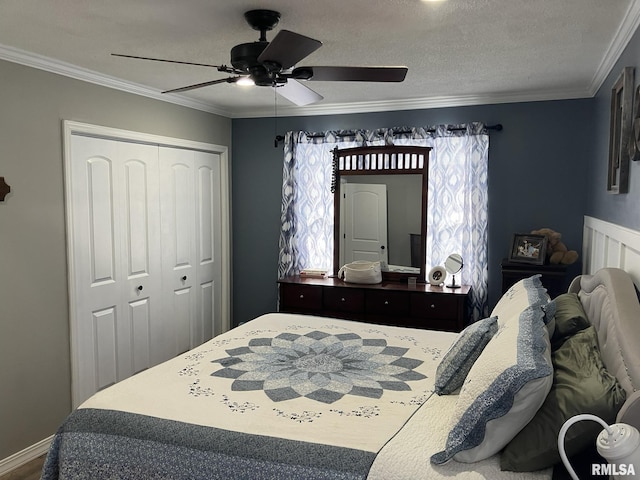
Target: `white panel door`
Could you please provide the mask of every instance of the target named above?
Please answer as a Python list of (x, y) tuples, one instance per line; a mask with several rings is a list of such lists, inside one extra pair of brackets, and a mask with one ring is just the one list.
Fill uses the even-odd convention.
[(173, 342), (167, 347), (173, 356), (188, 350), (221, 333), (220, 284), (221, 275), (220, 180), (220, 159), (218, 154), (173, 148), (161, 147), (159, 152), (160, 174), (162, 188), (160, 201), (161, 211), (162, 237), (163, 288), (172, 325), (168, 331), (173, 331)]
[(386, 184), (369, 184), (347, 183), (343, 184), (345, 209), (344, 229), (345, 235), (344, 242), (344, 263), (360, 260), (388, 262), (387, 233), (387, 205)]
[(72, 335), (73, 354), (79, 360), (74, 381), (81, 400), (101, 389), (150, 366), (154, 333), (152, 319), (161, 313), (160, 262), (157, 147), (73, 135), (71, 144), (70, 189), (73, 208), (71, 247), (74, 264), (72, 270), (76, 320)]
[(196, 257), (197, 263), (195, 283), (196, 289), (197, 317), (192, 329), (192, 348), (223, 332), (221, 305), (221, 281), (222, 277), (221, 254), (221, 245), (222, 237), (221, 226), (220, 155), (211, 153), (194, 151), (194, 159), (196, 207), (195, 233), (196, 237)]

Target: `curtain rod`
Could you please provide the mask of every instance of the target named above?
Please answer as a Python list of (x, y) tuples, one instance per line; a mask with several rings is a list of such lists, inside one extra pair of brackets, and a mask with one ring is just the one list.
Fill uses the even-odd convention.
[[(503, 131), (503, 125), (499, 123), (498, 124), (485, 126), (486, 130)], [(284, 135), (276, 135), (274, 143), (274, 147), (277, 147), (279, 142), (284, 140)], [(355, 134), (355, 132), (347, 131), (348, 132), (336, 134), (337, 137), (345, 137), (350, 136)], [(323, 138), (325, 135), (322, 133), (307, 135), (308, 138)], [(462, 131), (467, 129), (464, 127), (452, 127), (447, 129), (449, 131)], [(405, 130), (403, 131), (397, 131), (394, 133), (402, 134), (407, 134), (413, 132), (410, 130)], [(428, 129), (427, 132), (432, 133), (436, 131), (434, 127), (434, 129)]]

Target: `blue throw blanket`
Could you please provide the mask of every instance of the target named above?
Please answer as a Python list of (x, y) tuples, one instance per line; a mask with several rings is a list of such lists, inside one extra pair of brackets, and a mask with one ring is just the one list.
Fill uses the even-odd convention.
[(43, 470), (42, 480), (71, 479), (94, 480), (100, 478), (149, 480), (158, 479), (185, 480), (208, 479), (235, 480), (284, 479), (299, 480), (328, 479), (365, 479), (375, 457), (374, 453), (351, 449), (235, 432), (112, 410), (81, 409), (71, 414), (55, 436)]

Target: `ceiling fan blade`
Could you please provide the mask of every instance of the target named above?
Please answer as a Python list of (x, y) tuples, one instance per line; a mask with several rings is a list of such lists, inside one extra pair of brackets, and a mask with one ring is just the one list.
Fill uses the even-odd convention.
[(205, 82), (177, 88), (161, 92), (162, 94), (169, 93), (175, 93), (187, 91), (208, 86), (223, 83), (235, 83), (240, 77), (229, 77), (227, 78), (221, 79)]
[(290, 68), (322, 46), (322, 42), (300, 34), (286, 30), (280, 30), (278, 33), (259, 56), (257, 60), (261, 63), (275, 63), (285, 70)]
[(293, 79), (289, 79), (286, 83), (276, 87), (276, 92), (280, 95), (298, 106), (303, 106), (312, 104), (321, 101), (324, 97), (301, 83)]
[(315, 81), (355, 81), (378, 82), (403, 82), (409, 68), (402, 66), (365, 67), (313, 66), (311, 67), (299, 67), (294, 69), (291, 76), (297, 79)]
[(137, 56), (122, 54), (113, 53), (110, 55), (114, 56), (126, 58), (145, 60), (163, 62), (180, 64), (200, 66), (210, 67), (217, 68), (225, 68), (224, 64), (223, 66), (216, 65), (199, 63), (173, 60), (156, 58)]

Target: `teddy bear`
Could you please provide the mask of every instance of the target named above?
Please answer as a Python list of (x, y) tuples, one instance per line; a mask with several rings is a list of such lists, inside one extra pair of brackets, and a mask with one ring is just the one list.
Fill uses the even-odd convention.
[(531, 234), (539, 235), (543, 235), (547, 237), (547, 257), (550, 264), (558, 264), (569, 265), (575, 263), (579, 256), (577, 251), (568, 249), (561, 239), (562, 234), (549, 228), (540, 228), (542, 229), (532, 230)]

